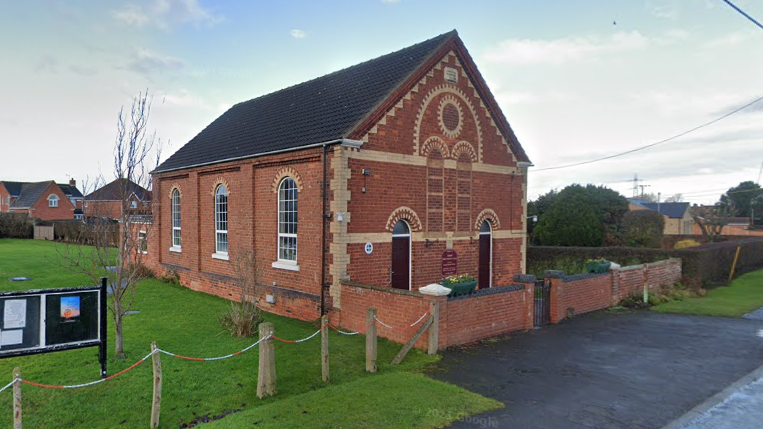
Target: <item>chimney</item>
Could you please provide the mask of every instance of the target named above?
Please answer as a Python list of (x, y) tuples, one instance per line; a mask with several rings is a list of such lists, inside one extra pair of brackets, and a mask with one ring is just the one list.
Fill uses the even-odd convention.
[(73, 178), (71, 178), (69, 182), (69, 185), (76, 188), (76, 180)]

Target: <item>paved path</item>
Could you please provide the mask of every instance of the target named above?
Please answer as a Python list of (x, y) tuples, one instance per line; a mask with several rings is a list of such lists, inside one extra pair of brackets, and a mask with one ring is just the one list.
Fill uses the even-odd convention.
[(743, 318), (753, 320), (759, 320), (763, 321), (763, 306), (762, 308), (742, 316)]
[(456, 423), (453, 427), (462, 428), (489, 427), (534, 429), (631, 429), (660, 428), (763, 364), (763, 322), (750, 320), (662, 314), (645, 311), (622, 313), (599, 312), (577, 317), (558, 325), (515, 335), (511, 338), (470, 348), (446, 351), (439, 369), (431, 375), (506, 403), (506, 408)]
[(763, 426), (763, 365), (760, 368), (732, 385), (662, 429), (757, 429)]

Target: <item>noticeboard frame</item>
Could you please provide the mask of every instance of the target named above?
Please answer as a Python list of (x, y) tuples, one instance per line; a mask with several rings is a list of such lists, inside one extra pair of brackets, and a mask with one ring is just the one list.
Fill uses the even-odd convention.
[(92, 286), (65, 288), (37, 289), (32, 290), (18, 291), (0, 293), (0, 299), (29, 296), (40, 296), (40, 323), (39, 328), (41, 340), (43, 339), (46, 326), (45, 307), (45, 297), (52, 295), (59, 295), (72, 293), (98, 291), (98, 325), (97, 329), (98, 338), (94, 340), (77, 341), (62, 344), (44, 345), (20, 349), (15, 349), (4, 351), (0, 347), (0, 359), (14, 357), (62, 351), (90, 347), (99, 347), (99, 361), (101, 368), (101, 375), (104, 379), (107, 375), (107, 292), (107, 279), (103, 277), (99, 286)]

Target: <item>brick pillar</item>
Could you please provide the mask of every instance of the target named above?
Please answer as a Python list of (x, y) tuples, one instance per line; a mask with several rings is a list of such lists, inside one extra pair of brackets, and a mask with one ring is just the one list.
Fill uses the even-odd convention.
[(535, 294), (535, 283), (537, 280), (536, 275), (520, 274), (514, 276), (514, 282), (522, 283), (525, 287), (524, 296), (525, 310), (524, 329), (528, 330), (534, 328)]
[(613, 306), (617, 305), (621, 299), (620, 296), (620, 270), (616, 268), (610, 270), (612, 290), (611, 289), (612, 294), (610, 304)]
[[(431, 310), (435, 303), (439, 303), (439, 326), (437, 327), (438, 331), (438, 349), (442, 349), (448, 346), (447, 337), (447, 295), (451, 290), (438, 284), (432, 284), (421, 288), (418, 291), (422, 294), (424, 302), (428, 304), (428, 308)], [(427, 340), (427, 347), (428, 345), (428, 338)]]

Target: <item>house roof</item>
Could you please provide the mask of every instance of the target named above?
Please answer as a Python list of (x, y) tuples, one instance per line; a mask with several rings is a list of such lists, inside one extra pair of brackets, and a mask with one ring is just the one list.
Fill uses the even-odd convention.
[(27, 182), (25, 182), (0, 181), (4, 186), (11, 196), (16, 197), (20, 196), (22, 185)]
[(69, 184), (65, 184), (57, 183), (57, 184), (61, 189), (66, 196), (72, 198), (83, 198), (83, 196), (81, 192), (76, 187)]
[(85, 200), (92, 201), (119, 201), (123, 200), (123, 195), (128, 196), (134, 193), (139, 200), (144, 201), (151, 200), (151, 193), (147, 190), (139, 185), (127, 179), (116, 179), (84, 197)]
[(653, 211), (655, 211), (668, 217), (669, 218), (682, 218), (691, 205), (687, 202), (673, 202), (653, 203), (649, 203), (637, 201), (630, 201), (636, 204)]
[[(450, 43), (460, 43), (457, 32), (452, 31), (403, 49), (309, 81), (235, 105), (210, 124), (157, 168), (154, 172), (161, 172), (281, 151), (297, 149), (336, 141), (345, 138), (376, 111), (385, 101), (443, 47)], [(518, 159), (527, 161), (526, 157), (506, 122), (512, 146), (518, 149)], [(499, 122), (504, 123), (505, 119), (500, 112)], [(494, 102), (488, 90), (487, 98)]]
[[(25, 182), (12, 182), (19, 185), (18, 190), (17, 199), (9, 206), (14, 209), (23, 209), (28, 208), (35, 204), (50, 185), (55, 183), (52, 181), (45, 181), (43, 182), (37, 182), (33, 183)], [(8, 190), (7, 182), (3, 182)]]

